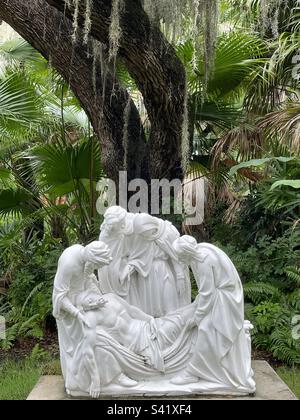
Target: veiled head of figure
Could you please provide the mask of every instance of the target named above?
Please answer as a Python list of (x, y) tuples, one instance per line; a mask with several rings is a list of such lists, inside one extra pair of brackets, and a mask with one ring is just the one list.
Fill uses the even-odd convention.
[(87, 245), (84, 249), (84, 254), (83, 252), (85, 262), (90, 263), (94, 265), (95, 270), (99, 269), (103, 266), (110, 264), (112, 260), (111, 253), (109, 247), (103, 242), (99, 241), (95, 241)]
[(196, 239), (190, 236), (186, 235), (175, 240), (174, 244), (173, 242), (173, 247), (177, 255), (179, 260), (185, 264), (190, 265), (192, 261), (196, 254), (197, 248), (197, 243)]
[(161, 225), (160, 220), (150, 215), (145, 213), (141, 213), (136, 215), (133, 222), (133, 228), (134, 234), (139, 235), (149, 240), (156, 240), (159, 235)]
[(124, 230), (126, 226), (126, 218), (128, 213), (125, 209), (119, 206), (113, 206), (109, 208), (108, 209), (104, 215), (105, 223), (105, 229), (107, 233), (111, 232), (112, 233), (122, 233)]

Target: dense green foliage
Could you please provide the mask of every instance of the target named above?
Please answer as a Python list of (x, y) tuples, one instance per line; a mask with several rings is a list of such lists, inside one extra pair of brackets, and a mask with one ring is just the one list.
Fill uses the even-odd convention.
[(236, 245), (229, 245), (223, 248), (232, 258), (240, 272), (244, 283), (244, 289), (246, 301), (246, 315), (254, 324), (253, 342), (255, 346), (268, 351), (277, 359), (291, 365), (300, 363), (300, 341), (292, 339), (292, 318), (300, 312), (300, 274), (299, 265), (300, 250), (299, 246), (300, 240), (300, 230), (296, 232), (287, 231), (282, 237), (275, 239), (268, 236), (261, 237), (255, 244), (244, 250)]
[(54, 276), (58, 258), (65, 247), (75, 242), (86, 243), (98, 235), (101, 218), (96, 216), (96, 183), (102, 176), (100, 143), (96, 141), (87, 118), (74, 97), (60, 77), (52, 70), (39, 54), (25, 42), (17, 38), (0, 46), (0, 55), (5, 57), (5, 65), (0, 76), (0, 278), (0, 315), (5, 316), (8, 328), (5, 341), (1, 340), (1, 347), (8, 348), (12, 346), (16, 338), (31, 336), (40, 339), (48, 327), (53, 328), (51, 296)]
[[(219, 26), (215, 45), (209, 45), (215, 65), (208, 67), (205, 53), (203, 28), (195, 35), (193, 17), (184, 15), (179, 35), (174, 33), (176, 51), (186, 68), (189, 123), (189, 144), (182, 147), (190, 161), (191, 173), (196, 177), (205, 177), (207, 184), (205, 224), (192, 232), (197, 238), (215, 242), (230, 255), (240, 272), (245, 288), (246, 314), (254, 325), (253, 341), (256, 346), (271, 353), (275, 358), (290, 365), (300, 364), (300, 341), (292, 338), (292, 318), (300, 312), (300, 114), (299, 74), (300, 18), (298, 2), (282, 0), (220, 0)], [(95, 211), (96, 183), (102, 176), (100, 143), (94, 136), (87, 118), (68, 87), (41, 56), (22, 40), (18, 39), (0, 45), (0, 54), (6, 64), (0, 75), (0, 315), (5, 315), (8, 322), (7, 340), (0, 344), (8, 349), (20, 337), (28, 335), (39, 338), (54, 324), (51, 315), (51, 291), (57, 257), (65, 247), (74, 242), (85, 243), (97, 237), (101, 221)], [(117, 75), (127, 87), (138, 104), (146, 127), (149, 123), (141, 96), (122, 63), (117, 63)]]

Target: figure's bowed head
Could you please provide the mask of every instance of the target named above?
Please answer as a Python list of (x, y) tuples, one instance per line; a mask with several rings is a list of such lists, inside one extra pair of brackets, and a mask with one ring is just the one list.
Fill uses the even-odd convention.
[(104, 216), (105, 222), (104, 220), (104, 225), (103, 227), (106, 234), (106, 235), (115, 234), (121, 234), (125, 231), (126, 227), (126, 218), (128, 214), (126, 210), (121, 207), (117, 206), (111, 206), (106, 212)]
[(95, 270), (97, 270), (111, 263), (112, 259), (111, 253), (109, 248), (104, 242), (98, 241), (94, 241), (85, 247), (83, 251), (83, 258), (86, 263), (89, 263), (93, 265)]
[(177, 256), (180, 261), (181, 262), (187, 265), (190, 265), (197, 254), (197, 250), (198, 246), (196, 239), (190, 236), (186, 235), (175, 240), (174, 244), (173, 242), (173, 247)]

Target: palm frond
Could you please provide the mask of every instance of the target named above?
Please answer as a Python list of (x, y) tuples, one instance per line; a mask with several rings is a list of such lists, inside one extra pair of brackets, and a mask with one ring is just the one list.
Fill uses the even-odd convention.
[[(101, 164), (101, 155), (99, 142), (94, 142), (93, 147), (91, 142), (85, 141), (75, 145), (65, 145), (61, 142), (45, 145), (38, 145), (22, 156), (30, 161), (32, 169), (39, 175), (38, 183), (42, 189), (47, 188), (48, 193), (60, 196), (73, 192), (76, 188), (77, 183), (82, 180), (90, 180), (91, 176), (96, 183), (103, 175)], [(91, 158), (94, 162), (92, 174), (91, 172)]]
[(29, 129), (34, 123), (38, 123), (41, 117), (40, 105), (40, 101), (31, 82), (19, 73), (13, 72), (15, 73), (9, 74), (0, 80), (0, 127), (8, 133), (20, 130), (20, 128), (24, 128)]
[(259, 125), (266, 133), (269, 138), (271, 138), (278, 135), (280, 139), (280, 143), (288, 145), (289, 148), (296, 153), (300, 153), (300, 102), (288, 102), (279, 110), (271, 113), (265, 116), (259, 124)]
[(9, 63), (22, 63), (26, 62), (43, 63), (46, 61), (45, 60), (38, 51), (31, 46), (28, 42), (21, 38), (18, 37), (0, 44), (0, 55)]
[(213, 159), (214, 162), (220, 162), (222, 159), (222, 155), (229, 156), (233, 151), (237, 152), (242, 160), (250, 159), (262, 153), (263, 149), (264, 140), (262, 130), (253, 123), (245, 122), (239, 123), (234, 127), (227, 131), (216, 143), (212, 151)]
[(11, 216), (16, 218), (22, 214), (26, 214), (30, 213), (31, 209), (30, 203), (32, 199), (32, 195), (27, 191), (23, 189), (5, 189), (0, 191), (0, 217), (4, 217)]

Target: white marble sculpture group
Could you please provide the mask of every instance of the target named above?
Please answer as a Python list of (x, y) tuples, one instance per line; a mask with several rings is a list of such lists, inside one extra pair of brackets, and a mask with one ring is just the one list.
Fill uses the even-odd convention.
[[(72, 396), (90, 396), (97, 399), (102, 395), (169, 395), (204, 394), (250, 394), (255, 392), (255, 384), (251, 367), (251, 324), (244, 320), (244, 306), (242, 285), (236, 269), (224, 252), (210, 244), (199, 244), (190, 236), (181, 237), (175, 227), (170, 223), (146, 214), (130, 214), (120, 207), (110, 207), (106, 213), (99, 240), (86, 246), (75, 245), (67, 249), (60, 258), (53, 291), (53, 306), (58, 328), (62, 369), (67, 393)], [(190, 267), (200, 291), (195, 301), (191, 303)]]

